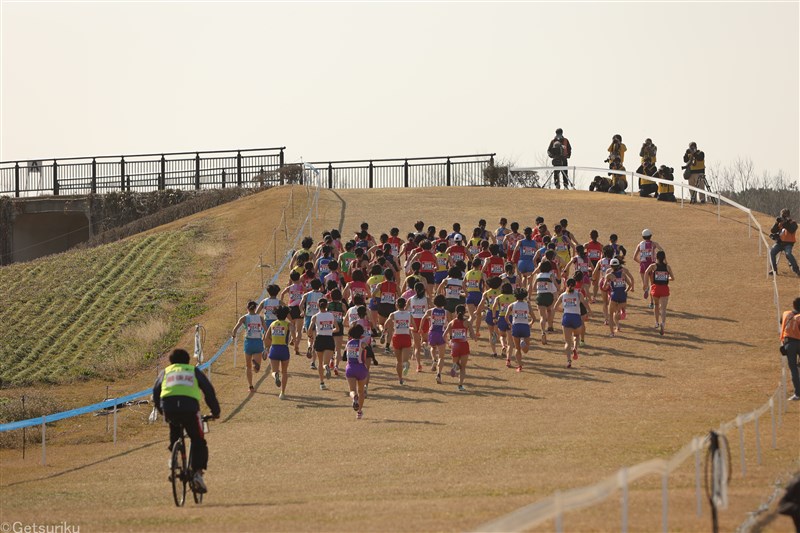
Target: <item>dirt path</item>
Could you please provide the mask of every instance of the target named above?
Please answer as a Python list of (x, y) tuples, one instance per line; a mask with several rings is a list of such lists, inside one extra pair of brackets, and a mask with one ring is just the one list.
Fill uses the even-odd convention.
[[(777, 386), (779, 371), (771, 285), (763, 274), (766, 263), (739, 212), (724, 208), (718, 224), (714, 206), (682, 209), (636, 198), (540, 190), (430, 189), (419, 191), (324, 191), (313, 230), (341, 225), (346, 237), (364, 220), (378, 233), (394, 225), (406, 232), (417, 218), (440, 227), (459, 220), (466, 232), (482, 217), (494, 228), (500, 215), (527, 224), (540, 214), (551, 224), (565, 215), (579, 240), (588, 240), (589, 229), (598, 229), (603, 237), (614, 231), (631, 251), (643, 227), (650, 227), (676, 273), (667, 336), (659, 338), (637, 285), (621, 335), (611, 340), (597, 317), (589, 325), (586, 348), (572, 370), (564, 368), (560, 345), (534, 346), (520, 375), (488, 355), (488, 342), (473, 343), (466, 393), (458, 393), (452, 380), (437, 386), (430, 371), (411, 375), (402, 389), (393, 381), (389, 357), (380, 355), (362, 422), (354, 419), (343, 378), (330, 380), (330, 391), (320, 392), (305, 359), (292, 359), (287, 401), (279, 402), (273, 382), (262, 374), (256, 395), (247, 396), (241, 365), (233, 370), (229, 352), (213, 379), (223, 401), (223, 419), (212, 427), (210, 469), (207, 479), (211, 491), (202, 507), (173, 508), (166, 479), (166, 427), (131, 427), (118, 444), (94, 443), (78, 446), (49, 446), (48, 467), (38, 468), (36, 452), (23, 462), (17, 451), (0, 453), (0, 522), (68, 521), (86, 530), (193, 530), (230, 531), (465, 530), (557, 491), (593, 483), (624, 466), (671, 455), (694, 436), (761, 405)], [(734, 477), (731, 483), (731, 508), (721, 515), (721, 531), (731, 531), (769, 494), (771, 481), (798, 461), (800, 446), (800, 406), (791, 405), (780, 430), (777, 450), (769, 449), (769, 416), (760, 424), (764, 465), (756, 465), (753, 425), (746, 426), (747, 478), (740, 475), (738, 440), (733, 434)], [(215, 209), (213, 216), (236, 234), (227, 282), (246, 272), (259, 248), (249, 244), (239, 222), (271, 208), (255, 197)], [(708, 511), (698, 520), (694, 515), (694, 470), (689, 464), (670, 478), (670, 528), (692, 531), (709, 527)], [(653, 477), (631, 487), (631, 530), (646, 531), (660, 528), (661, 480)], [(613, 498), (602, 505), (566, 515), (564, 530), (618, 530), (620, 500)], [(800, 289), (797, 279), (784, 274), (779, 278), (784, 306)], [(230, 319), (218, 318), (209, 337), (221, 339)]]

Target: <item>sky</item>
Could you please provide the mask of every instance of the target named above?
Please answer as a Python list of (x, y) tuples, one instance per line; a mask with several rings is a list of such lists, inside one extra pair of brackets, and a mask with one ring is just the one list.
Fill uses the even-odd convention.
[(687, 144), (695, 140), (711, 165), (727, 166), (740, 157), (751, 157), (758, 172), (783, 170), (793, 181), (799, 179), (800, 3), (585, 2), (581, 3), (164, 3), (18, 3), (2, 1), (0, 19), (0, 160), (286, 146), (288, 162), (491, 153), (520, 166), (538, 165), (556, 128), (561, 127), (573, 146), (572, 165), (602, 166), (612, 135), (619, 133), (633, 155), (647, 136), (659, 147), (659, 162), (678, 167)]

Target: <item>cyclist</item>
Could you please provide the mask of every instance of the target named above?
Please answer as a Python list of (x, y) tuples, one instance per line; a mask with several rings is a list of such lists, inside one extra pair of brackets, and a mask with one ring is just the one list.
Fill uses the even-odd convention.
[(170, 427), (170, 452), (175, 442), (181, 439), (184, 428), (191, 441), (193, 481), (196, 492), (205, 493), (207, 489), (203, 477), (203, 472), (207, 469), (208, 457), (208, 448), (204, 436), (200, 405), (201, 393), (216, 420), (220, 415), (220, 406), (213, 387), (204, 374), (190, 363), (189, 353), (182, 349), (175, 349), (169, 356), (170, 364), (159, 375), (153, 387), (153, 399), (158, 412), (163, 414)]

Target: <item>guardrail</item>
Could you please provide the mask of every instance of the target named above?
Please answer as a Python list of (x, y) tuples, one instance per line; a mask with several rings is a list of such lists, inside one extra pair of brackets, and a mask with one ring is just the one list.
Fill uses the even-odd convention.
[(27, 161), (0, 161), (0, 195), (33, 196), (44, 194), (63, 195), (77, 195), (125, 191), (148, 191), (170, 189), (196, 189), (257, 186), (266, 183), (282, 183), (282, 176), (276, 171), (284, 166), (284, 147), (267, 148), (123, 155), (58, 158)]
[[(563, 532), (563, 517), (566, 512), (577, 510), (601, 503), (619, 491), (621, 495), (620, 522), (622, 532), (628, 531), (628, 488), (630, 483), (649, 475), (662, 475), (662, 531), (668, 531), (668, 507), (669, 474), (681, 466), (692, 456), (695, 460), (696, 516), (702, 516), (702, 508), (700, 452), (705, 448), (706, 440), (702, 437), (695, 437), (669, 459), (654, 459), (621, 469), (596, 484), (563, 492), (557, 492), (546, 498), (479, 526), (473, 531), (480, 532), (522, 532), (549, 520), (555, 520), (555, 531)], [(753, 421), (755, 427), (755, 444), (758, 464), (762, 463), (759, 418), (770, 410), (772, 431), (771, 444), (774, 450), (777, 446), (777, 428), (782, 426), (782, 415), (787, 409), (786, 367), (781, 360), (780, 383), (767, 402), (751, 412), (738, 415), (732, 420), (719, 425), (718, 433), (725, 435), (736, 429), (739, 435), (740, 463), (742, 476), (746, 476), (746, 461), (744, 425)], [(658, 183), (665, 183), (691, 191), (700, 192), (716, 199), (718, 222), (720, 218), (719, 206), (723, 202), (748, 214), (748, 238), (753, 224), (758, 230), (759, 256), (763, 245), (768, 250), (769, 245), (758, 221), (753, 215), (751, 210), (719, 194), (684, 184), (629, 172), (612, 171), (590, 167), (528, 167), (509, 171), (558, 170), (586, 171), (593, 172), (599, 171), (630, 175), (632, 179), (642, 178)], [(781, 314), (776, 276), (772, 275), (774, 301), (779, 325)], [(771, 263), (767, 257), (770, 272), (774, 273)]]
[[(119, 406), (151, 395), (153, 389), (149, 388), (120, 397), (108, 399), (104, 401), (78, 408), (30, 419), (0, 424), (0, 432), (12, 431), (30, 427), (41, 426), (42, 448), (42, 465), (46, 465), (46, 430), (47, 424), (62, 420), (103, 410), (113, 412), (114, 420), (114, 436), (113, 440), (116, 444), (117, 411)], [(308, 178), (303, 181), (308, 186), (313, 186), (315, 190), (314, 195), (309, 205), (308, 212), (302, 224), (298, 229), (291, 247), (295, 248), (307, 226), (311, 227), (313, 213), (318, 213), (318, 204), (320, 191), (318, 173), (309, 173)], [(235, 339), (229, 338), (220, 347), (212, 358), (197, 366), (201, 370), (206, 370), (211, 374), (212, 366), (230, 346), (234, 344), (234, 359), (233, 364), (235, 368), (235, 358), (236, 344)], [(275, 283), (283, 270), (293, 256), (288, 252), (269, 283)], [(266, 290), (262, 282), (262, 291), (260, 299), (265, 298)], [(282, 223), (285, 224), (285, 208)]]
[(493, 166), (495, 153), (485, 154), (362, 160), (324, 161), (307, 163), (320, 171), (322, 175), (323, 184), (327, 183), (327, 187), (333, 189), (366, 188), (397, 188), (447, 186), (464, 186), (483, 185), (483, 170), (489, 166)]

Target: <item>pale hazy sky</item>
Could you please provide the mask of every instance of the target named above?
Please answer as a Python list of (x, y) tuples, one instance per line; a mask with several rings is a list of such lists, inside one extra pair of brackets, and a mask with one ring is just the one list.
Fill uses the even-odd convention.
[(438, 155), (495, 152), (522, 165), (534, 165), (558, 126), (574, 145), (572, 165), (601, 166), (612, 134), (620, 133), (633, 154), (648, 136), (659, 146), (659, 160), (677, 167), (688, 141), (696, 140), (711, 164), (728, 164), (739, 156), (751, 156), (758, 170), (782, 170), (798, 180), (800, 10), (797, 2), (782, 3), (190, 3), (2, 3), (2, 91), (0, 155), (1, 160), (129, 153), (286, 146), (289, 161)]

